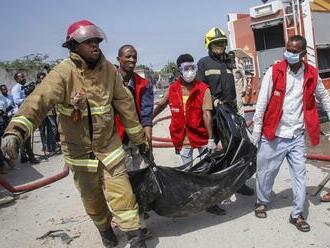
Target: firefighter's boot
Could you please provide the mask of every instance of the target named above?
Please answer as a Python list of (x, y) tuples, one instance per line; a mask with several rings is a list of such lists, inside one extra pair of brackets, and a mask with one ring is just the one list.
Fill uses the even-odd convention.
[(130, 248), (147, 248), (145, 242), (143, 238), (143, 233), (141, 229), (136, 230), (130, 231), (129, 231), (125, 234), (127, 234), (128, 243), (130, 244)]
[(109, 229), (105, 231), (100, 231), (101, 239), (102, 237), (102, 242), (105, 248), (112, 248), (116, 246), (117, 246), (118, 242), (116, 236), (113, 231), (111, 227), (110, 229)]

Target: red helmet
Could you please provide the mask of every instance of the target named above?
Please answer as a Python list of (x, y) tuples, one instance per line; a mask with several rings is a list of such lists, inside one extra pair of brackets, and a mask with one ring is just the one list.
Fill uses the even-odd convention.
[(101, 28), (98, 27), (91, 22), (87, 20), (81, 20), (70, 25), (67, 31), (66, 41), (62, 44), (63, 47), (67, 47), (69, 42), (73, 40), (74, 40), (79, 43), (81, 43), (89, 39), (93, 38), (97, 38), (101, 40), (101, 41), (107, 38)]

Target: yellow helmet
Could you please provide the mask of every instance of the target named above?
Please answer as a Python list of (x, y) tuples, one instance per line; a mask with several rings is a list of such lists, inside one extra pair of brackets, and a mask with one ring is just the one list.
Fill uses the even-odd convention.
[(226, 43), (227, 45), (227, 37), (224, 31), (218, 28), (214, 27), (213, 27), (206, 33), (205, 38), (205, 45), (207, 49), (211, 43), (217, 41), (222, 41)]

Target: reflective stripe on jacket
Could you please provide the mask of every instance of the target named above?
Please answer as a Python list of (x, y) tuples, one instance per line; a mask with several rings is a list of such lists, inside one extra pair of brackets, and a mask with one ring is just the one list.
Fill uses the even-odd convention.
[[(100, 60), (94, 68), (90, 68), (80, 56), (75, 53), (71, 53), (70, 58), (66, 59), (49, 72), (43, 81), (22, 104), (17, 114), (12, 120), (6, 130), (6, 134), (11, 133), (16, 135), (23, 140), (27, 139), (32, 133), (34, 129), (40, 125), (49, 110), (56, 106), (58, 114), (58, 129), (60, 136), (62, 148), (66, 163), (71, 167), (75, 169), (96, 172), (99, 160), (108, 167), (116, 165), (125, 157), (117, 131), (114, 125), (114, 112), (115, 110), (124, 126), (129, 131), (128, 136), (133, 143), (138, 144), (145, 142), (145, 136), (138, 119), (132, 97), (124, 86), (121, 79), (113, 65), (102, 56)], [(87, 100), (79, 110), (81, 117), (78, 121), (74, 121), (71, 115), (74, 109), (71, 103), (74, 95), (83, 89), (85, 91)]]

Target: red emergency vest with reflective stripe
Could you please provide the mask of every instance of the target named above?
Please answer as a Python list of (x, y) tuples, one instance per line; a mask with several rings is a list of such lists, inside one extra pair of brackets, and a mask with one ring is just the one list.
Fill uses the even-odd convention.
[[(275, 138), (275, 134), (283, 113), (283, 104), (286, 91), (287, 70), (288, 64), (286, 60), (284, 60), (272, 66), (272, 73), (273, 87), (271, 97), (264, 115), (262, 132), (265, 137), (269, 140), (273, 140)], [(318, 74), (317, 69), (310, 65), (304, 62), (305, 68), (304, 74), (303, 91), (303, 106), (304, 118), (305, 126), (308, 132), (312, 145), (316, 145), (319, 144), (319, 140), (320, 126), (314, 93), (316, 89), (318, 81)]]
[(203, 112), (202, 108), (204, 96), (206, 89), (208, 89), (208, 85), (202, 82), (196, 80), (193, 82), (193, 86), (191, 90), (185, 106), (185, 113), (184, 110), (184, 105), (182, 97), (181, 79), (178, 79), (170, 85), (169, 90), (169, 104), (171, 112), (171, 123), (169, 128), (172, 141), (175, 148), (181, 150), (185, 136), (186, 134), (190, 143), (191, 147), (196, 148), (201, 147), (207, 144), (208, 140), (208, 133), (206, 128), (204, 124), (203, 116)]
[[(145, 79), (140, 76), (136, 73), (133, 73), (134, 83), (135, 88), (134, 92), (135, 94), (134, 99), (135, 97), (135, 106), (137, 107), (137, 111), (139, 115), (140, 114), (142, 106), (141, 100), (145, 90), (148, 84), (148, 80)], [(115, 119), (115, 126), (116, 124), (118, 134), (121, 139), (122, 140), (123, 140), (125, 132), (124, 126), (122, 124), (118, 115), (119, 114), (115, 114), (114, 121)]]

